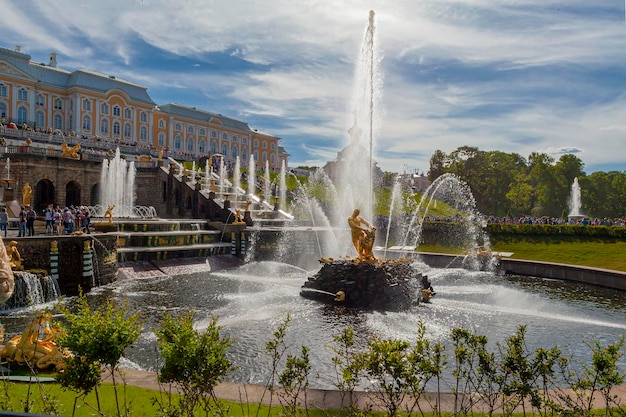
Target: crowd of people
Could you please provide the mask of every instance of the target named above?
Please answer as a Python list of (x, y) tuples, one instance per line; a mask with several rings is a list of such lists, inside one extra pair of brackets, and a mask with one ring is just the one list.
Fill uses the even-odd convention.
[[(78, 231), (85, 233), (90, 234), (91, 218), (87, 208), (71, 206), (62, 208), (51, 204), (43, 211), (43, 217), (45, 220), (45, 235), (55, 235), (72, 234)], [(35, 222), (38, 218), (37, 212), (29, 205), (21, 206), (17, 219), (17, 226), (18, 232), (17, 237), (24, 237), (35, 236)], [(0, 211), (0, 233), (3, 233), (6, 239), (8, 233), (9, 219), (8, 213), (5, 206)]]

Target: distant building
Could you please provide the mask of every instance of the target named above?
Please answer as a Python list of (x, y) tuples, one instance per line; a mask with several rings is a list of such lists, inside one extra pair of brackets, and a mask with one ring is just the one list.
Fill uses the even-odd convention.
[(412, 173), (406, 173), (399, 174), (400, 180), (404, 189), (414, 192), (425, 192), (432, 183), (424, 173), (420, 173), (416, 172)]
[(223, 155), (226, 163), (233, 163), (238, 155), (243, 166), (247, 167), (252, 154), (258, 168), (264, 168), (267, 161), (271, 170), (279, 171), (284, 159), (286, 167), (289, 155), (280, 144), (281, 138), (250, 128), (247, 123), (218, 114), (174, 103), (158, 105), (150, 98), (146, 88), (114, 76), (83, 69), (71, 72), (58, 67), (56, 54), (51, 52), (48, 64), (31, 61), (31, 55), (22, 52), (18, 45), (13, 50), (0, 47), (0, 122), (4, 125), (11, 123), (37, 131), (57, 131), (63, 134), (128, 144), (147, 149), (164, 149), (167, 155), (180, 160), (196, 160), (217, 154)]

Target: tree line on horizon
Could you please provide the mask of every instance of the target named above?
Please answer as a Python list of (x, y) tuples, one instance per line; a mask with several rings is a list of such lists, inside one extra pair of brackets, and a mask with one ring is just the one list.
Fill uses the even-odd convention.
[(585, 173), (583, 161), (573, 154), (564, 154), (557, 160), (544, 153), (532, 152), (527, 159), (516, 153), (509, 153), (498, 151), (483, 151), (476, 147), (462, 146), (447, 154), (440, 150), (436, 150), (431, 158), (428, 176), (431, 181), (446, 173), (452, 173), (468, 184), (475, 198), (478, 210), (485, 215), (516, 217), (528, 216), (539, 217), (543, 216), (565, 218), (569, 212), (569, 202), (573, 181), (577, 177), (581, 190), (581, 213), (593, 218), (626, 218), (626, 172), (617, 171)]

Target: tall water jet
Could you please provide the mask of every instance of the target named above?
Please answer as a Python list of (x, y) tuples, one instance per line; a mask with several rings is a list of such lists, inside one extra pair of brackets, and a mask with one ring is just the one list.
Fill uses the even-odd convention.
[(128, 161), (121, 157), (119, 148), (117, 148), (112, 159), (104, 159), (102, 164), (101, 175), (101, 188), (100, 203), (102, 207), (102, 213), (99, 214), (103, 216), (105, 211), (110, 205), (115, 205), (114, 213), (115, 217), (132, 217), (135, 203), (135, 184), (136, 168), (133, 160)]
[(263, 198), (264, 198), (266, 202), (271, 203), (271, 195), (272, 197), (271, 188), (271, 184), (270, 173), (269, 162), (270, 161), (266, 160), (265, 167), (263, 185)]
[(235, 165), (233, 173), (233, 191), (232, 191), (234, 195), (238, 195), (239, 191), (241, 187), (240, 159), (238, 155), (236, 158)]
[(255, 195), (256, 189), (255, 183), (256, 181), (256, 167), (255, 163), (254, 154), (251, 154), (250, 156), (247, 177), (247, 191), (249, 195)]
[(374, 146), (378, 128), (378, 107), (382, 94), (382, 74), (380, 70), (380, 56), (376, 39), (375, 13), (372, 9), (369, 13), (368, 23), (355, 72), (355, 82), (351, 104), (352, 125), (348, 131), (350, 138), (350, 143), (341, 153), (341, 158), (345, 160), (339, 176), (339, 182), (338, 189), (341, 196), (340, 200), (343, 207), (342, 214), (344, 219), (348, 217), (354, 208), (360, 208), (362, 215), (366, 218), (371, 219), (373, 215), (374, 197), (373, 193), (375, 164), (373, 156)]
[(284, 159), (283, 160), (281, 166), (279, 179), (280, 183), (279, 184), (279, 208), (282, 210), (286, 210), (287, 185), (286, 180), (286, 163)]
[(580, 220), (586, 216), (581, 212), (582, 203), (581, 202), (581, 191), (577, 177), (575, 177), (572, 184), (571, 189), (570, 196), (568, 201), (569, 211), (568, 218), (573, 221), (576, 222)]

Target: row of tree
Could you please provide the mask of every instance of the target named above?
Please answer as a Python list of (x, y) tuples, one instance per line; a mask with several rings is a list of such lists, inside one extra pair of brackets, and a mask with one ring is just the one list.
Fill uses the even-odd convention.
[(433, 181), (442, 174), (451, 173), (456, 175), (470, 186), (479, 210), (486, 215), (518, 217), (529, 215), (535, 217), (547, 216), (552, 217), (566, 217), (569, 212), (568, 202), (574, 178), (578, 178), (581, 190), (582, 212), (590, 217), (607, 218), (626, 218), (626, 172), (613, 171), (607, 172), (595, 172), (589, 175), (584, 172), (584, 164), (577, 156), (570, 154), (563, 155), (557, 160), (544, 153), (532, 153), (527, 159), (518, 154), (498, 151), (482, 151), (476, 147), (462, 146), (448, 154), (440, 150), (436, 150), (430, 160), (429, 180)]

